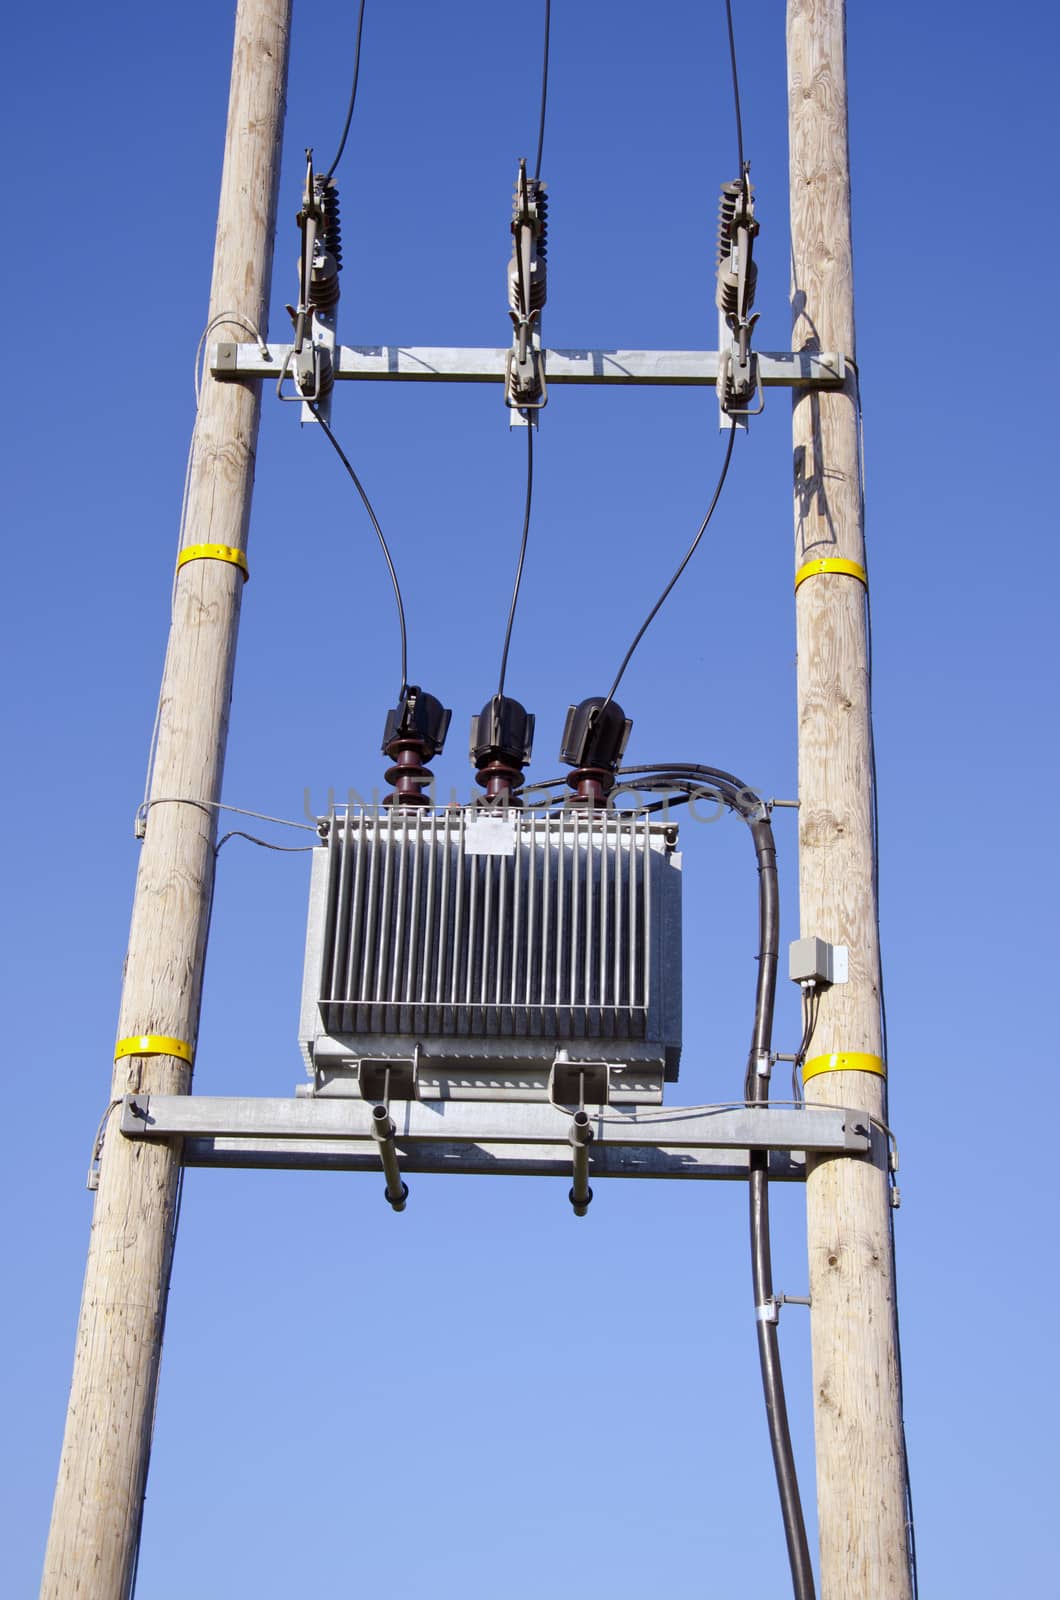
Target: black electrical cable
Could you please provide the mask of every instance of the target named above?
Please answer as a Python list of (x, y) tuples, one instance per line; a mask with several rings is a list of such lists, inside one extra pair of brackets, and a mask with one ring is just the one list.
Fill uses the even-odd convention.
[(386, 540), (367, 494), (357, 474), (342, 449), (317, 405), (311, 403), (310, 408), (345, 468), (358, 492), (379, 541), (392, 583), (397, 606), (400, 635), (401, 669), (401, 687), (398, 699), (400, 703), (404, 701), (408, 685), (406, 620), (402, 597), (396, 571)]
[[(751, 1151), (749, 1163), (749, 1204), (753, 1284), (759, 1354), (768, 1425), (795, 1600), (815, 1600), (815, 1588), (787, 1413), (776, 1320), (777, 1304), (773, 1295), (768, 1200), (768, 1153)], [(618, 775), (642, 775), (642, 787), (686, 787), (700, 777), (749, 824), (755, 848), (759, 874), (759, 962), (753, 1035), (745, 1083), (745, 1098), (752, 1104), (767, 1103), (779, 941), (779, 898), (775, 843), (766, 805), (755, 792), (730, 774), (692, 763), (676, 763), (672, 767), (622, 768)]]
[(792, 1099), (797, 1104), (804, 1104), (804, 1094), (800, 1075), (815, 1031), (820, 1005), (820, 988), (815, 984), (809, 987), (809, 993), (804, 995), (804, 1023), (802, 1036), (792, 1066)]
[(365, 6), (365, 0), (361, 0), (358, 15), (351, 92), (345, 122), (337, 152), (325, 175), (325, 184), (331, 179), (343, 154), (351, 124), (357, 94), (359, 75), (362, 35)]
[(526, 427), (527, 441), (527, 464), (525, 506), (517, 568), (505, 633), (500, 665), (497, 696), (503, 695), (512, 630), (520, 589), (526, 553), (531, 514), (533, 483), (533, 425), (529, 420)]
[(736, 431), (734, 427), (730, 432), (722, 466), (708, 510), (693, 540), (673, 575), (638, 631), (627, 651), (597, 715), (601, 714), (613, 698), (635, 651), (651, 623), (672, 591), (695, 552), (711, 520), (718, 503), (726, 478), (733, 451)]
[(740, 95), (731, 0), (726, 0), (726, 14), (733, 90), (735, 119), (738, 150), (738, 169), (742, 178), (744, 171), (744, 151)]
[(215, 859), (222, 848), (230, 839), (241, 838), (258, 846), (281, 853), (303, 853), (318, 848), (312, 845), (308, 846), (287, 847), (279, 845), (250, 834), (243, 830), (235, 829), (227, 832), (223, 835), (214, 848)]
[(551, 0), (545, 0), (544, 41), (538, 141), (534, 173), (534, 181), (540, 181), (545, 127), (549, 63), (550, 35)]

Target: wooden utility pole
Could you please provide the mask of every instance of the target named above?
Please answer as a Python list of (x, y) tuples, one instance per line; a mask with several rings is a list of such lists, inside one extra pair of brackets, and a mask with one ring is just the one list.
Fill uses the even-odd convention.
[[(883, 1055), (875, 878), (865, 559), (860, 484), (856, 369), (840, 391), (795, 392), (793, 415), (799, 750), (801, 932), (849, 949), (849, 981), (824, 990), (805, 1072), (807, 1102), (859, 1108), (886, 1123), (886, 1066)], [(886, 1139), (877, 1135), (872, 1157), (812, 1161), (806, 1180), (822, 1600), (909, 1600), (910, 1588)], [(836, 350), (855, 360), (845, 55), (845, 0), (788, 0), (787, 21), (794, 350)]]
[[(138, 871), (121, 1005), (111, 1100), (137, 1090), (180, 1095), (190, 1091), (214, 871), (215, 809), (220, 797), (260, 408), (260, 385), (206, 381), (196, 419), (183, 554), (178, 567), (151, 796), (147, 824)], [(131, 1142), (117, 1133), (113, 1106), (101, 1158), (66, 1426), (41, 1591), (46, 1600), (126, 1600), (134, 1581), (174, 1237), (180, 1162), (179, 1142)], [(266, 328), (287, 71), (290, 0), (239, 0), (209, 318), (237, 315)], [(246, 337), (230, 327), (225, 337)]]

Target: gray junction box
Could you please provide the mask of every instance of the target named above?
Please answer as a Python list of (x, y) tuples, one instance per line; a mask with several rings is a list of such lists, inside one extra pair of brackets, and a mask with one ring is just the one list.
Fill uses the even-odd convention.
[(404, 809), (337, 811), (326, 820), (326, 842), (313, 857), (300, 1038), (314, 1093), (386, 1098), (578, 1101), (659, 1104), (665, 1081), (676, 1081), (681, 1047), (681, 874), (675, 827), (620, 813)]

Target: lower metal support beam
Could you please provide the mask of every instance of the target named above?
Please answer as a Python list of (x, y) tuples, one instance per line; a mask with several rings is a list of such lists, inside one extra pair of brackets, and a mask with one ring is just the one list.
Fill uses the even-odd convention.
[[(586, 1112), (588, 1177), (745, 1179), (750, 1149), (769, 1151), (771, 1179), (799, 1182), (805, 1175), (805, 1154), (865, 1155), (871, 1148), (871, 1129), (861, 1112), (821, 1107), (706, 1107), (595, 1108)], [(364, 1171), (379, 1171), (380, 1143), (375, 1127), (375, 1108), (362, 1101), (138, 1095), (125, 1098), (120, 1131), (129, 1138), (181, 1138), (185, 1166)], [(568, 1177), (572, 1170), (572, 1117), (548, 1103), (411, 1102), (390, 1104), (395, 1171)]]

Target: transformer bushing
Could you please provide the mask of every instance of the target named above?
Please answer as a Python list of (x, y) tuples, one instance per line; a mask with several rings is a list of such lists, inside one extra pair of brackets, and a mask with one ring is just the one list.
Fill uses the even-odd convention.
[(617, 770), (633, 726), (618, 703), (595, 695), (569, 708), (561, 742), (560, 759), (574, 769), (566, 778), (573, 792), (566, 804), (601, 809), (609, 804), (608, 798), (615, 784)]
[(383, 802), (388, 807), (427, 806), (431, 804), (430, 796), (425, 792), (433, 781), (433, 775), (425, 763), (442, 751), (452, 713), (434, 697), (414, 685), (406, 690), (403, 701), (388, 713), (381, 750), (395, 762), (385, 773), (385, 781), (394, 786)]
[(531, 757), (535, 718), (514, 698), (496, 694), (471, 721), (470, 754), (476, 769), (476, 783), (486, 791), (482, 801), (487, 805), (505, 805), (521, 807), (523, 803), (518, 791), (525, 781), (524, 770)]

